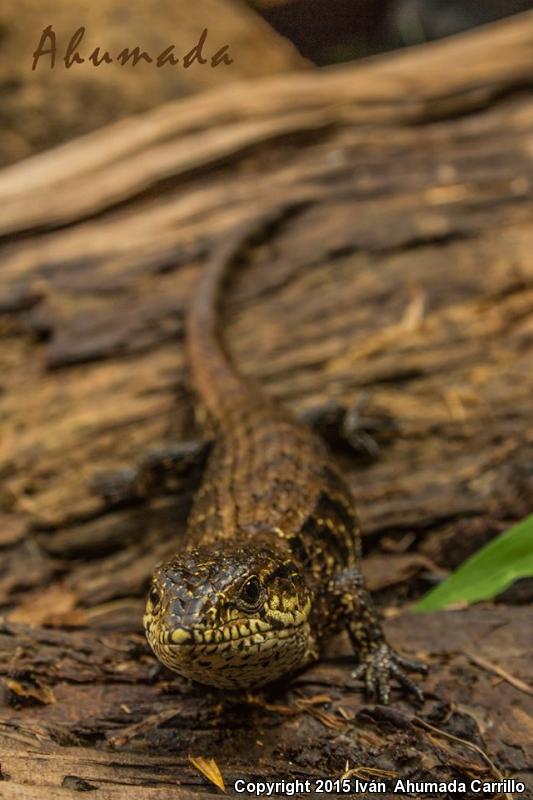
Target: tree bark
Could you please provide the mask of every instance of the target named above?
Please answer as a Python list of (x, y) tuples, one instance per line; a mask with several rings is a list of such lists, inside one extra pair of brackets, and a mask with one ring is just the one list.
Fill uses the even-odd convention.
[[(187, 757), (215, 758), (231, 796), (235, 778), (336, 778), (351, 768), (358, 774), (428, 780), (512, 775), (531, 784), (531, 644), (525, 637), (532, 618), (526, 583), (496, 604), (414, 618), (405, 610), (410, 602), (484, 543), (532, 509), (533, 286), (532, 251), (533, 14), (425, 48), (322, 72), (309, 71), (208, 92), (123, 122), (0, 172), (1, 479), (0, 648), (3, 700), (0, 705), (0, 797), (76, 797), (79, 790), (94, 789), (96, 798), (175, 798), (218, 793)], [(332, 399), (351, 406), (366, 395), (368, 407), (395, 419), (395, 431), (371, 463), (345, 452), (338, 453), (360, 502), (369, 582), (388, 620), (390, 639), (404, 652), (430, 661), (426, 706), (416, 712), (399, 699), (388, 710), (368, 704), (352, 680), (345, 641), (332, 645), (331, 657), (283, 687), (244, 698), (191, 687), (157, 666), (143, 639), (140, 622), (147, 583), (154, 565), (181, 546), (189, 494), (120, 509), (109, 508), (91, 487), (96, 474), (133, 464), (149, 449), (187, 436), (192, 412), (182, 345), (183, 315), (205, 258), (237, 224), (258, 211), (292, 199), (308, 204), (260, 249), (237, 277), (226, 303), (226, 339), (239, 368), (298, 413)]]

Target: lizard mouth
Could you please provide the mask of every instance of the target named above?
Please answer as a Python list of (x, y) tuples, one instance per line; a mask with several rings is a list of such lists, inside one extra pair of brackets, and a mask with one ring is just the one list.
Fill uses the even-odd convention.
[(224, 623), (217, 627), (175, 625), (170, 628), (147, 615), (144, 620), (148, 640), (152, 643), (162, 646), (172, 651), (186, 650), (190, 652), (197, 648), (210, 653), (226, 651), (230, 649), (257, 646), (261, 648), (266, 643), (289, 638), (306, 623), (309, 609), (308, 604), (302, 612), (272, 612), (272, 619), (265, 619), (242, 617)]
[[(241, 642), (247, 642), (251, 644), (261, 644), (272, 637), (279, 639), (288, 638), (297, 628), (301, 627), (302, 623), (298, 625), (293, 625), (282, 629), (269, 626), (255, 632), (240, 625), (236, 632), (234, 625), (230, 631), (226, 628), (221, 631), (209, 631), (205, 632), (197, 631), (192, 632), (179, 630), (172, 633), (167, 644), (177, 647), (201, 645), (218, 649), (226, 645), (230, 647)], [(219, 634), (211, 637), (208, 633)]]
[(290, 638), (303, 624), (303, 620), (284, 627), (275, 627), (265, 622), (256, 620), (247, 620), (234, 622), (220, 628), (210, 629), (177, 627), (171, 630), (147, 630), (148, 638), (173, 651), (185, 650), (191, 651), (198, 647), (207, 652), (222, 652), (242, 644), (246, 646), (261, 646), (271, 639), (279, 640)]

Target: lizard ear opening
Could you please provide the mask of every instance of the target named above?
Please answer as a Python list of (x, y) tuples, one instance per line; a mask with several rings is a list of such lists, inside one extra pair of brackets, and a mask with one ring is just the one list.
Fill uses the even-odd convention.
[(160, 596), (159, 592), (155, 586), (152, 586), (149, 593), (149, 600), (152, 607), (152, 611), (156, 611), (160, 601)]

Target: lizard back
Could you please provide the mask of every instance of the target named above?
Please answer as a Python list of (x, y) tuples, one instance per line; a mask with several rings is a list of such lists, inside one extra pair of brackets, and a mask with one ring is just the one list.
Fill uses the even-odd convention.
[[(283, 544), (306, 570), (312, 583), (324, 582), (338, 567), (358, 563), (359, 541), (357, 515), (352, 497), (322, 441), (286, 409), (263, 394), (259, 388), (240, 374), (231, 362), (221, 338), (219, 308), (228, 276), (250, 238), (245, 234), (236, 235), (205, 267), (187, 319), (187, 341), (193, 384), (214, 423), (215, 444), (207, 465), (203, 483), (196, 495), (188, 524), (188, 543), (193, 546), (231, 539), (277, 545)], [(252, 227), (252, 236), (265, 225)]]

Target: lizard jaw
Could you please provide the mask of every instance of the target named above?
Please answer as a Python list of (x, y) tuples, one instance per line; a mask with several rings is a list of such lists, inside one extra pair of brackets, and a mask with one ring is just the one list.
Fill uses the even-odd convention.
[(302, 666), (309, 659), (310, 645), (310, 632), (308, 622), (299, 625), (278, 629), (273, 628), (250, 635), (239, 635), (226, 641), (214, 642), (210, 644), (192, 642), (190, 636), (186, 641), (180, 630), (180, 642), (176, 643), (173, 636), (156, 636), (155, 631), (147, 633), (148, 641), (158, 659), (174, 672), (203, 684), (221, 688), (252, 688), (268, 683)]

